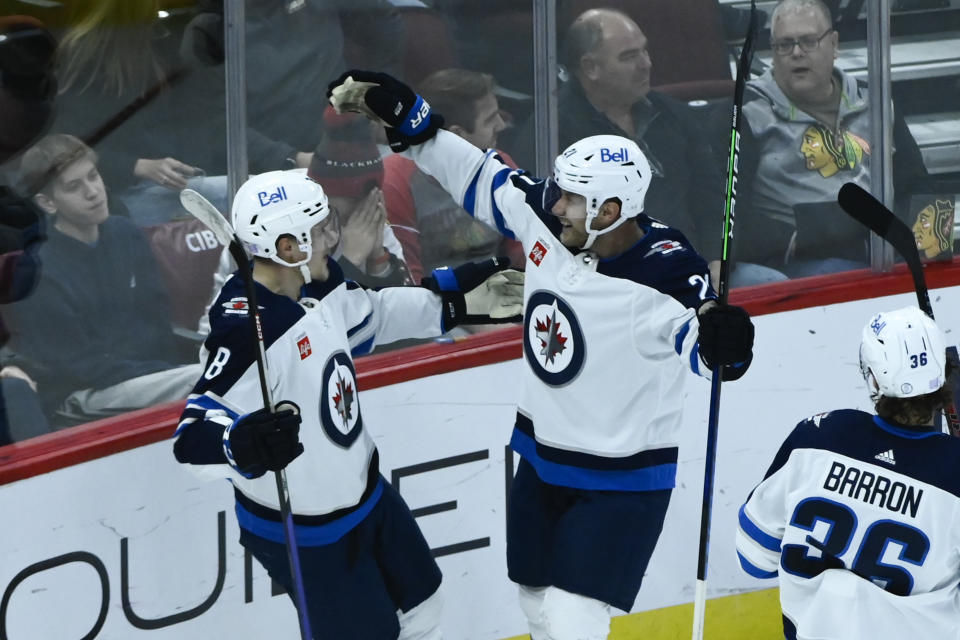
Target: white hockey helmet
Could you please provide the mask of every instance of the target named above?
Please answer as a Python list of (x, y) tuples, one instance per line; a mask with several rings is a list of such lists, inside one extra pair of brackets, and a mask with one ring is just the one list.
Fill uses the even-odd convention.
[(903, 398), (919, 396), (935, 392), (945, 383), (946, 341), (944, 334), (928, 316), (914, 305), (902, 309), (876, 314), (863, 329), (860, 350), (860, 366), (873, 400), (878, 400), (880, 396)]
[[(627, 138), (611, 135), (597, 135), (584, 138), (570, 145), (555, 161), (554, 180), (561, 189), (583, 196), (586, 200), (586, 218), (585, 225), (588, 238), (582, 249), (588, 249), (598, 236), (608, 232), (640, 214), (644, 207), (644, 199), (651, 180), (651, 171), (648, 161), (637, 144)], [(593, 230), (592, 224), (604, 202), (615, 197), (621, 201), (620, 218), (604, 230)]]
[[(252, 255), (270, 259), (284, 266), (293, 267), (304, 265), (310, 260), (313, 252), (311, 230), (314, 226), (326, 219), (330, 212), (327, 196), (320, 185), (308, 177), (304, 168), (279, 171), (272, 171), (253, 176), (242, 185), (234, 197), (231, 214), (233, 226), (238, 238)], [(292, 235), (306, 256), (302, 261), (294, 263), (285, 262), (277, 256), (276, 241), (283, 235)]]

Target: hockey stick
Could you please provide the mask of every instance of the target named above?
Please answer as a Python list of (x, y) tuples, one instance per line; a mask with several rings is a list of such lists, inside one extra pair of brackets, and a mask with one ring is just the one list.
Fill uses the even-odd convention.
[[(725, 304), (728, 298), (728, 288), (735, 213), (741, 115), (745, 86), (752, 62), (756, 24), (756, 0), (751, 0), (749, 24), (738, 63), (732, 112), (724, 214), (723, 237), (720, 271), (717, 287), (719, 303)], [(712, 376), (704, 475), (698, 555), (697, 578), (695, 592), (692, 636), (693, 640), (703, 639), (706, 598), (706, 581), (714, 479), (715, 474), (719, 411), (721, 391), (722, 367), (717, 367)]]
[[(876, 234), (884, 239), (903, 257), (912, 276), (919, 306), (931, 319), (935, 319), (915, 238), (911, 229), (882, 203), (861, 187), (849, 181), (840, 188), (838, 195), (838, 203), (845, 212)], [(955, 392), (952, 404), (944, 409), (949, 429), (952, 435), (960, 437), (960, 416), (957, 411), (958, 403)], [(947, 360), (952, 369), (951, 377), (960, 371), (960, 360), (956, 346), (948, 346), (946, 354)]]
[[(264, 406), (274, 413), (275, 408), (266, 376), (267, 366), (262, 328), (250, 260), (230, 225), (217, 208), (199, 193), (191, 189), (186, 189), (180, 192), (180, 202), (187, 211), (211, 230), (218, 239), (226, 246), (239, 267), (240, 274), (244, 281), (254, 338), (257, 344), (256, 360)], [(298, 615), (302, 640), (313, 640), (295, 536), (292, 512), (285, 470), (275, 472), (276, 482), (294, 591), (293, 595)]]

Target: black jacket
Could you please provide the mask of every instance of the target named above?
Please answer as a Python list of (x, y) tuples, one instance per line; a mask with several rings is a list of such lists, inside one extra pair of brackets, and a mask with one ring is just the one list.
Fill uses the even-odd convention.
[(15, 352), (32, 361), (42, 399), (48, 409), (56, 406), (72, 391), (88, 388), (101, 389), (131, 378), (171, 368), (184, 363), (175, 361), (175, 339), (171, 329), (168, 297), (158, 276), (152, 254), (140, 231), (127, 219), (111, 216), (100, 227), (100, 235), (96, 245), (89, 245), (63, 234), (50, 225), (47, 240), (40, 249), (42, 269), (39, 283), (31, 296), (9, 307), (13, 337), (11, 345)]

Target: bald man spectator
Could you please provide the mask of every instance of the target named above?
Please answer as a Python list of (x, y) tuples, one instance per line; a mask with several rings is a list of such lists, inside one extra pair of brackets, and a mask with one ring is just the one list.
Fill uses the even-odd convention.
[[(626, 14), (616, 10), (603, 8), (585, 11), (572, 22), (563, 41), (562, 58), (568, 77), (558, 91), (559, 148), (563, 149), (575, 141), (591, 135), (608, 134), (628, 137), (639, 145), (649, 160), (654, 175), (646, 197), (644, 212), (680, 230), (699, 248), (705, 236), (720, 235), (723, 180), (723, 168), (717, 160), (725, 154), (711, 149), (706, 132), (700, 127), (698, 111), (686, 104), (650, 89), (650, 75), (653, 62), (647, 49), (647, 39), (638, 25)], [(532, 117), (518, 134), (513, 152), (521, 167), (533, 167), (534, 133)]]
[[(772, 67), (745, 87), (740, 148), (735, 256), (738, 262), (732, 274), (733, 286), (758, 283), (757, 270), (775, 270), (789, 277), (804, 277), (868, 266), (867, 232), (843, 213), (836, 204), (837, 191), (847, 181), (870, 189), (872, 160), (877, 142), (872, 137), (868, 85), (834, 66), (840, 42), (829, 7), (820, 0), (783, 0), (774, 9), (771, 18)], [(893, 176), (895, 193), (902, 209), (913, 181), (926, 174), (922, 156), (902, 117), (895, 109), (893, 127)], [(707, 246), (703, 253), (715, 257), (720, 249)]]

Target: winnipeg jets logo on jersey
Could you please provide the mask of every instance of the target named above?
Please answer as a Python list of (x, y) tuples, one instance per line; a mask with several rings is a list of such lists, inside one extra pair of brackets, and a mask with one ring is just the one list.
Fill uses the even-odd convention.
[(554, 293), (540, 290), (533, 293), (527, 302), (524, 323), (524, 355), (533, 372), (545, 383), (552, 386), (560, 386), (566, 384), (575, 378), (583, 367), (585, 346), (579, 321), (570, 306)]
[(322, 391), (320, 402), (320, 413), (321, 423), (325, 432), (334, 443), (347, 448), (357, 439), (362, 429), (362, 422), (356, 389), (356, 376), (352, 361), (344, 351), (338, 351), (331, 355), (324, 368)]

